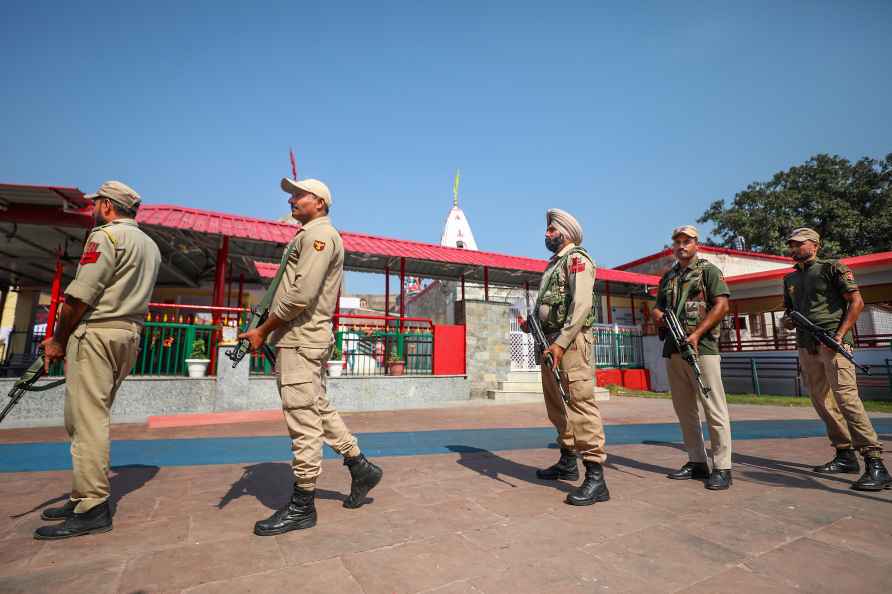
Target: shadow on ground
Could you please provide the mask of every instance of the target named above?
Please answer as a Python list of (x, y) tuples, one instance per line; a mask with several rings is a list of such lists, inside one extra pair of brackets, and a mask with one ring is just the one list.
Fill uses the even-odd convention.
[[(134, 464), (134, 465), (115, 466), (111, 467), (109, 503), (113, 514), (117, 506), (118, 502), (128, 494), (141, 488), (153, 478), (160, 470), (159, 466)], [(69, 494), (65, 493), (56, 497), (49, 499), (26, 511), (9, 517), (13, 518), (20, 518), (50, 505), (63, 503), (68, 500)]]
[[(288, 503), (293, 490), (294, 478), (290, 464), (281, 462), (264, 462), (243, 467), (243, 475), (233, 484), (217, 505), (218, 510), (223, 508), (229, 503), (243, 496), (253, 497), (266, 507), (273, 510), (281, 508)], [(316, 499), (346, 500), (347, 495), (333, 491), (316, 488)], [(373, 501), (371, 497), (366, 501)]]
[[(734, 452), (732, 456), (734, 475), (764, 485), (789, 487), (803, 489), (811, 489), (848, 495), (859, 498), (891, 503), (888, 499), (871, 496), (870, 492), (848, 490), (840, 490), (840, 488), (846, 488), (857, 479), (859, 475), (849, 475), (819, 474), (814, 472), (811, 465), (801, 463), (749, 455)], [(672, 448), (684, 453), (685, 449), (682, 444), (658, 441), (644, 441), (643, 444)], [(820, 480), (838, 482), (838, 486), (827, 485)], [(884, 440), (890, 436), (882, 436)], [(861, 464), (863, 471), (863, 460)]]

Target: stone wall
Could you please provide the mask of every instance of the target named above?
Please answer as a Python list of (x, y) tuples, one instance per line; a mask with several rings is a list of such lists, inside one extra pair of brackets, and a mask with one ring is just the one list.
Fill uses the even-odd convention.
[[(127, 378), (119, 390), (112, 411), (112, 422), (145, 422), (149, 416), (248, 410), (271, 410), (281, 407), (274, 378), (249, 376), (246, 362), (234, 369), (229, 365), (221, 365), (217, 377), (195, 378), (176, 377), (170, 378), (136, 376)], [(466, 401), (470, 398), (470, 381), (464, 376), (382, 376), (378, 377), (342, 377), (328, 379), (328, 394), (334, 405), (341, 411), (391, 410), (434, 406), (443, 402)], [(63, 425), (64, 385), (47, 391), (26, 393), (0, 428)], [(16, 378), (0, 378), (0, 394), (5, 395), (11, 388)]]
[(506, 380), (511, 367), (509, 339), (510, 319), (510, 304), (470, 300), (456, 303), (456, 324), (466, 324), (467, 364), (467, 377), (470, 384), (470, 398), (486, 398), (486, 391), (498, 389), (498, 382)]

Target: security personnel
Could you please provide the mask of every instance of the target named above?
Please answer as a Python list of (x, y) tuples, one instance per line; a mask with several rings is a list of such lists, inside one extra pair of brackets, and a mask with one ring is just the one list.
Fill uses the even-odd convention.
[[(587, 474), (581, 485), (567, 495), (565, 502), (572, 505), (587, 505), (609, 500), (609, 493), (603, 474), (602, 464), (606, 459), (604, 430), (601, 415), (594, 394), (593, 343), (592, 325), (595, 320), (593, 297), (595, 277), (595, 262), (581, 245), (583, 235), (581, 226), (573, 216), (561, 209), (551, 209), (547, 211), (546, 247), (553, 253), (539, 286), (534, 314), (538, 316), (549, 346), (547, 352), (552, 355), (555, 367), (561, 371), (562, 382), (570, 400), (569, 405), (564, 404), (552, 370), (548, 369), (543, 357), (541, 372), (547, 415), (557, 431), (557, 441), (561, 454), (558, 462), (549, 468), (537, 470), (537, 477), (546, 480), (579, 480), (577, 456), (581, 456)], [(530, 331), (525, 321), (521, 325), (525, 331)]]
[(315, 526), (317, 517), (314, 502), (316, 479), (320, 475), (324, 441), (343, 457), (352, 477), (351, 492), (343, 505), (350, 509), (364, 505), (366, 493), (381, 481), (382, 469), (367, 460), (354, 437), (327, 398), (324, 367), (333, 347), (332, 319), (342, 283), (344, 258), (342, 239), (328, 217), (332, 201), (328, 186), (316, 179), (294, 180), (283, 178), (280, 188), (291, 195), (289, 201), (293, 217), (303, 225), (285, 250), (289, 258), (280, 265), (286, 267), (266, 321), (255, 329), (239, 336), (248, 339), (253, 350), (259, 349), (268, 336), (277, 349), (276, 362), (277, 381), (286, 422), (292, 442), (294, 486), (290, 503), (267, 519), (256, 522), (254, 532), (262, 537)]
[[(857, 490), (876, 491), (892, 487), (892, 479), (881, 461), (882, 446), (864, 408), (858, 392), (854, 365), (846, 358), (825, 346), (817, 343), (809, 333), (797, 330), (797, 341), (800, 363), (814, 408), (825, 423), (831, 444), (837, 450), (834, 460), (814, 468), (814, 472), (858, 474), (859, 464), (854, 450), (859, 450), (865, 460), (865, 472), (851, 487)], [(821, 237), (812, 228), (794, 229), (788, 238), (789, 253), (796, 260), (795, 271), (784, 277), (784, 306), (787, 311), (796, 310), (817, 325), (834, 334), (836, 340), (851, 350), (854, 346), (852, 331), (864, 306), (863, 300), (852, 271), (838, 260), (817, 258)], [(785, 315), (784, 324), (790, 330), (795, 325)]]
[[(662, 276), (653, 313), (654, 319), (663, 324), (664, 312), (670, 309), (674, 311), (688, 335), (687, 342), (697, 351), (705, 385), (711, 390), (708, 399), (700, 390), (690, 365), (681, 357), (673, 340), (665, 340), (663, 349), (670, 385), (673, 405), (679, 420), (689, 460), (680, 470), (667, 475), (671, 480), (706, 479), (706, 489), (727, 490), (732, 483), (731, 466), (731, 434), (730, 421), (721, 374), (718, 341), (720, 329), (719, 324), (729, 310), (729, 290), (719, 269), (705, 259), (698, 258), (698, 233), (695, 227), (689, 225), (675, 228), (672, 233), (673, 249), (677, 262)], [(711, 456), (713, 467), (710, 472), (702, 433), (698, 402), (702, 405), (709, 428)]]
[(158, 247), (138, 226), (135, 219), (141, 200), (133, 189), (118, 181), (108, 181), (94, 194), (84, 197), (93, 201), (94, 228), (89, 236), (74, 279), (65, 291), (65, 298), (54, 334), (42, 343), (47, 369), (52, 363), (65, 359), (66, 365), (65, 425), (71, 440), (73, 479), (68, 502), (62, 507), (45, 509), (41, 515), (44, 520), (65, 520), (62, 524), (39, 527), (33, 536), (38, 539), (58, 539), (112, 530), (112, 518), (108, 502), (110, 486), (107, 474), (109, 467), (109, 416), (116, 393), (136, 361), (141, 330), (158, 273), (161, 259)]

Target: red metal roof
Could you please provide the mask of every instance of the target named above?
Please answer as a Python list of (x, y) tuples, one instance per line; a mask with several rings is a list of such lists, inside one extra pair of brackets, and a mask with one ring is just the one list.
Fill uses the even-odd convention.
[(143, 205), (139, 210), (137, 218), (139, 223), (194, 231), (199, 233), (214, 234), (285, 244), (292, 239), (299, 226), (238, 215), (228, 214), (170, 205)]
[[(879, 253), (843, 258), (840, 260), (854, 270), (885, 265), (892, 265), (892, 252), (879, 252)], [(781, 279), (792, 271), (792, 267), (733, 276), (725, 279), (728, 284), (737, 284), (753, 282), (776, 280)]]
[[(756, 252), (736, 250), (722, 247), (699, 244), (699, 250), (708, 253), (713, 253), (729, 255), (739, 257), (785, 262), (792, 262), (791, 258), (784, 256)], [(673, 252), (669, 247), (661, 251), (620, 265), (615, 267), (616, 270), (627, 270), (636, 266), (668, 256), (672, 256)]]

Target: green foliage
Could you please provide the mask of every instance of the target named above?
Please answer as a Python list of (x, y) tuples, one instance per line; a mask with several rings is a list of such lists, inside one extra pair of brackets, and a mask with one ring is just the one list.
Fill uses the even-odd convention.
[(192, 350), (189, 358), (196, 359), (207, 359), (206, 350), (206, 344), (204, 340), (200, 338), (195, 338), (192, 343)]
[(865, 157), (854, 163), (837, 155), (818, 154), (803, 164), (775, 174), (769, 182), (753, 182), (744, 190), (736, 194), (731, 205), (727, 207), (724, 199), (714, 201), (699, 219), (699, 223), (713, 222), (718, 241), (709, 240), (711, 244), (734, 248), (736, 236), (743, 236), (747, 250), (786, 255), (786, 238), (791, 230), (798, 227), (812, 227), (823, 237), (820, 255), (840, 257), (892, 250), (892, 152), (880, 161)]
[(336, 342), (333, 347), (330, 357), (330, 360), (334, 361), (338, 361), (342, 359), (342, 350), (340, 344)]

